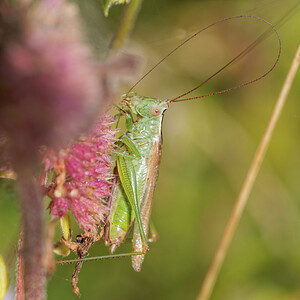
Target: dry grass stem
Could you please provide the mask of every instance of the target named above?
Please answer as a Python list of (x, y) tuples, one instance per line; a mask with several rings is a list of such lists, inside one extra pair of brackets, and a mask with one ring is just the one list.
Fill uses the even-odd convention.
[(254, 157), (244, 182), (239, 194), (231, 215), (213, 259), (196, 300), (208, 300), (211, 295), (217, 278), (223, 263), (234, 234), (235, 232), (244, 210), (249, 196), (269, 145), (274, 129), (279, 118), (296, 74), (300, 61), (300, 45), (299, 45), (289, 71), (282, 88), (269, 122)]

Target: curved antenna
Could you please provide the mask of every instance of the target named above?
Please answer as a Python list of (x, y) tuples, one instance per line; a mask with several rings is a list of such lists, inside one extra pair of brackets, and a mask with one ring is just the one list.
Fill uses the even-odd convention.
[[(241, 15), (239, 16), (235, 16), (222, 19), (211, 24), (205, 27), (194, 34), (188, 38), (183, 42), (180, 44), (169, 53), (145, 73), (128, 91), (125, 95), (126, 98), (130, 92), (146, 77), (156, 68), (163, 62), (168, 58), (175, 52), (178, 50), (192, 39), (194, 38), (204, 31), (222, 22), (223, 22), (234, 19), (246, 17), (244, 18), (253, 18), (261, 20), (268, 24), (273, 28), (277, 35), (279, 38), (279, 36), (273, 25), (265, 20), (259, 17), (245, 15)], [(209, 78), (208, 80), (204, 82), (199, 86), (196, 88), (198, 88), (212, 78)], [(220, 72), (227, 67), (227, 65), (218, 71), (220, 71)], [(287, 15), (291, 14), (290, 13), (289, 11), (286, 15)], [(218, 74), (215, 74), (211, 77), (213, 77)], [(182, 98), (185, 95), (181, 95)], [(262, 35), (266, 34), (266, 32), (263, 34)], [(281, 18), (284, 19), (285, 17)], [(267, 32), (269, 31), (268, 29)], [(230, 64), (233, 62), (229, 63)], [(176, 98), (172, 99), (173, 100)]]
[[(246, 86), (251, 84), (267, 76), (274, 69), (278, 62), (281, 54), (281, 40), (279, 35), (277, 31), (273, 25), (269, 22), (262, 18), (254, 16), (237, 16), (232, 18), (238, 18), (242, 17), (251, 18), (257, 19), (262, 21), (270, 26), (270, 28), (262, 34), (252, 43), (236, 56), (225, 65), (205, 80), (194, 88), (168, 101), (169, 103), (185, 101), (208, 97), (213, 95), (220, 94)], [(270, 34), (272, 30), (276, 33), (278, 40), (279, 45), (278, 52), (276, 59), (274, 63), (269, 70), (262, 75), (256, 78), (249, 81), (233, 87), (219, 91), (199, 96), (189, 98), (179, 99), (189, 94), (203, 86), (206, 83), (217, 75), (227, 67), (235, 63), (251, 51), (262, 41)]]

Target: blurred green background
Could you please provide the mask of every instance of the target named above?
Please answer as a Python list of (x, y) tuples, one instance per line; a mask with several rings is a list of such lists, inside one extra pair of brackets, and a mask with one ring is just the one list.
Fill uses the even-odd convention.
[[(118, 259), (85, 263), (79, 277), (79, 285), (82, 295), (81, 299), (185, 299), (195, 299), (219, 241), (244, 178), (268, 120), (299, 42), (300, 30), (300, 10), (295, 8), (293, 16), (278, 30), (282, 40), (282, 54), (280, 62), (270, 76), (250, 86), (222, 95), (172, 105), (166, 113), (163, 125), (163, 151), (159, 178), (153, 202), (152, 218), (161, 237), (151, 247), (140, 273), (135, 273), (131, 267), (130, 258)], [(211, 299), (216, 300), (300, 300), (300, 102), (300, 73), (298, 73), (248, 204), (218, 279)], [(274, 23), (299, 1), (264, 0), (260, 1), (231, 1), (154, 0), (144, 1), (132, 34), (123, 52), (137, 51), (145, 60), (145, 71), (191, 34), (205, 26), (222, 18), (243, 14), (260, 16)], [(247, 19), (223, 23), (204, 33), (169, 59), (141, 83), (136, 90), (140, 95), (173, 98), (195, 86), (222, 66), (267, 28), (263, 23)], [(193, 95), (198, 95), (233, 86), (261, 75), (276, 58), (278, 43), (273, 35), (248, 56)], [(102, 15), (102, 7), (99, 0), (79, 2), (86, 23), (87, 37), (101, 57), (106, 52), (124, 7), (113, 7), (107, 20)], [(6, 180), (1, 180), (0, 209), (0, 253), (10, 253), (16, 239), (19, 223), (18, 203), (11, 193), (12, 185)], [(57, 266), (48, 284), (48, 299), (77, 299), (71, 288), (70, 282), (74, 265)], [(108, 249), (100, 243), (91, 249), (91, 256), (108, 254)], [(130, 241), (118, 249), (120, 253), (131, 251)], [(120, 93), (127, 92), (125, 87)]]

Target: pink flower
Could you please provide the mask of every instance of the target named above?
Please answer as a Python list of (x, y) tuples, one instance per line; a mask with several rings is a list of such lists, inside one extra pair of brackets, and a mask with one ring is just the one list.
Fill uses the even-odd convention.
[(48, 0), (40, 2), (29, 15), (25, 9), (19, 12), (0, 9), (0, 21), (2, 33), (0, 39), (0, 129), (7, 138), (13, 158), (17, 166), (24, 161), (36, 161), (38, 157), (37, 152), (41, 145), (57, 147), (70, 141), (89, 129), (98, 115), (100, 107), (104, 105), (103, 92), (100, 87), (99, 80), (99, 64), (93, 60), (91, 47), (83, 42), (76, 6), (61, 0)]
[(112, 175), (113, 164), (110, 157), (115, 147), (115, 134), (118, 130), (114, 130), (109, 126), (115, 121), (110, 115), (104, 115), (89, 134), (70, 146), (61, 150), (57, 154), (53, 151), (48, 151), (45, 156), (44, 163), (46, 171), (54, 168), (56, 176), (53, 184), (49, 186), (48, 193), (52, 199), (49, 206), (52, 216), (56, 216), (61, 217), (66, 214), (68, 209), (72, 212), (81, 227), (85, 232), (92, 231), (96, 231), (105, 218), (110, 209), (107, 206), (107, 198), (111, 195)]

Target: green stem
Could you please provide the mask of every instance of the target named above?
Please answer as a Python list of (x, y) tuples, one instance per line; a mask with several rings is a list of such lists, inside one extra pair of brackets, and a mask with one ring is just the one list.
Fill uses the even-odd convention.
[(110, 50), (111, 52), (115, 52), (119, 50), (129, 35), (131, 31), (135, 21), (137, 15), (141, 6), (142, 0), (131, 0), (129, 4), (126, 7), (118, 29), (113, 40), (111, 44)]

